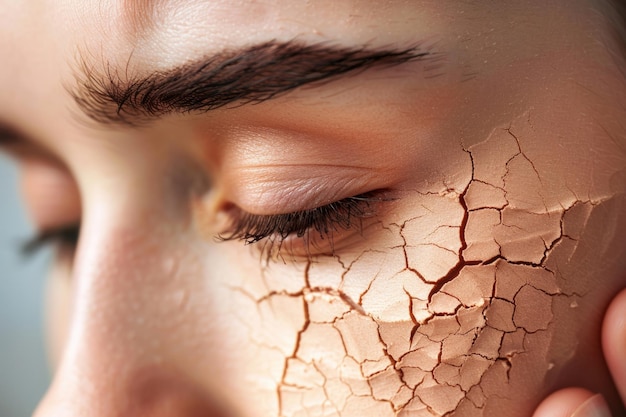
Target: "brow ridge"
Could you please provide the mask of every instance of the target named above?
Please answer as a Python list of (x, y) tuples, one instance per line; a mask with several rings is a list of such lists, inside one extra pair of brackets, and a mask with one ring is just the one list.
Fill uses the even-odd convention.
[(76, 74), (77, 84), (70, 92), (79, 107), (91, 120), (104, 124), (136, 125), (172, 113), (206, 112), (223, 107), (237, 107), (242, 105), (260, 103), (283, 95), (304, 85), (332, 81), (342, 76), (351, 75), (374, 68), (387, 68), (435, 56), (432, 51), (421, 49), (419, 45), (401, 49), (395, 48), (345, 47), (326, 43), (308, 44), (297, 41), (283, 42), (269, 41), (239, 49), (226, 50), (166, 71), (156, 71), (144, 77), (133, 77), (107, 66), (105, 71), (98, 72), (83, 59)]

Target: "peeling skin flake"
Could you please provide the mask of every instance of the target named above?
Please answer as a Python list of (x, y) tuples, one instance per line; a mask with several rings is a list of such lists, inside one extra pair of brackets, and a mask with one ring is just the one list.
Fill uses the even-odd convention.
[(529, 333), (533, 333), (539, 330), (546, 330), (553, 317), (552, 311), (550, 306), (551, 302), (551, 296), (528, 285), (526, 285), (515, 295), (514, 305), (516, 306), (513, 318), (516, 327), (520, 327)]

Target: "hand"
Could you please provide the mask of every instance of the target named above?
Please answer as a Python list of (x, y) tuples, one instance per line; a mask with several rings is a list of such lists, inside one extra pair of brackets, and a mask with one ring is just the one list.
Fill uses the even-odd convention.
[[(602, 344), (605, 357), (617, 389), (626, 406), (626, 288), (615, 298), (609, 307), (605, 316), (602, 331)], [(542, 402), (534, 413), (533, 417), (611, 417), (610, 411), (602, 396), (581, 388), (566, 388), (553, 393)]]

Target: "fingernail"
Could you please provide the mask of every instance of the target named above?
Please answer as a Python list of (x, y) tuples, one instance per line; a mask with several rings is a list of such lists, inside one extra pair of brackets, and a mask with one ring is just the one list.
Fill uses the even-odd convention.
[(611, 413), (607, 404), (604, 398), (601, 394), (596, 394), (588, 399), (575, 410), (571, 417), (611, 417)]

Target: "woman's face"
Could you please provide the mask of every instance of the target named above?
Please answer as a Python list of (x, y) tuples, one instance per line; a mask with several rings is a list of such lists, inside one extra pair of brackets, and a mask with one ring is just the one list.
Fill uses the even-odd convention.
[(19, 1), (0, 0), (0, 123), (6, 127), (6, 147), (22, 161), (24, 196), (35, 223), (48, 236), (70, 235), (80, 223), (80, 241), (75, 251), (67, 242), (60, 246), (49, 284), (49, 333), (55, 379), (36, 416), (444, 416), (526, 416), (545, 393), (566, 383), (611, 388), (599, 351), (599, 320), (608, 299), (624, 285), (626, 217), (626, 121), (624, 63), (611, 25), (609, 4), (580, 1), (547, 2), (371, 1)]

